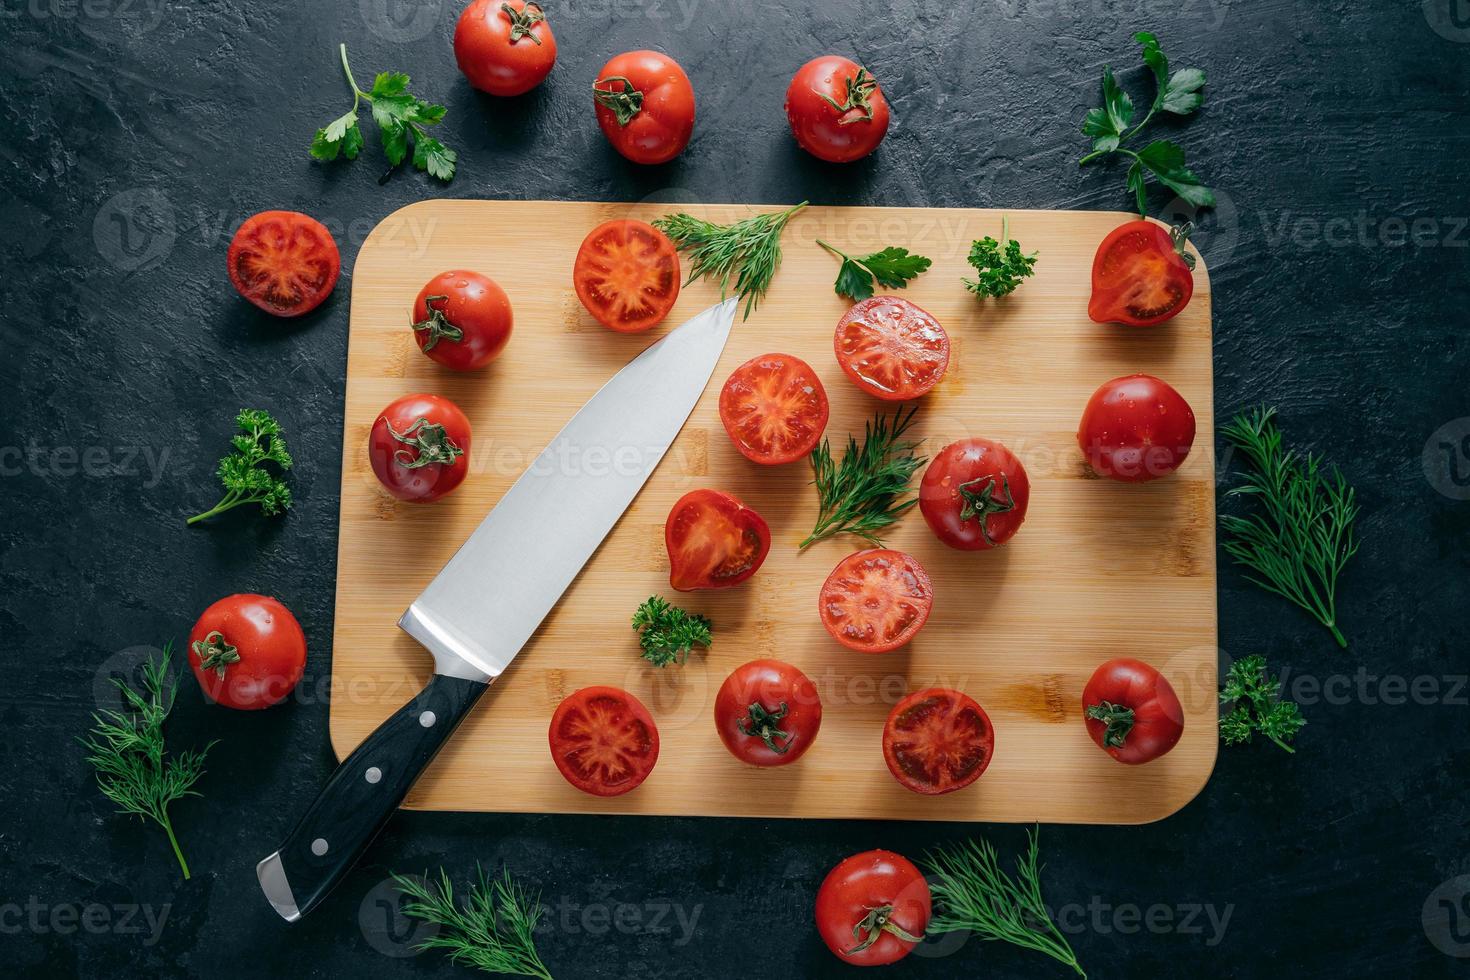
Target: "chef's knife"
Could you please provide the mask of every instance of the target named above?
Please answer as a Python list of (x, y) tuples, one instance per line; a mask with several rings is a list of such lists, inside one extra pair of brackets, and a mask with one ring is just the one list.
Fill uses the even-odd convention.
[(732, 298), (702, 313), (642, 352), (598, 391), (533, 462), (399, 621), (399, 625), (432, 653), (436, 669), (426, 688), (389, 718), (342, 763), (282, 846), (257, 865), (258, 880), (273, 908), (290, 923), (312, 910), (363, 854), (416, 779), (490, 684), (504, 671), (633, 500), (693, 410), (720, 357), (734, 319), (736, 300)]

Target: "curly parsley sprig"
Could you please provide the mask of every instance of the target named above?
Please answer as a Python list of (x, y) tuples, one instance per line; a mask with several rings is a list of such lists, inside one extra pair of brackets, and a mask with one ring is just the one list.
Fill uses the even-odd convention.
[(1011, 294), (1021, 285), (1023, 280), (1033, 275), (1038, 253), (1023, 254), (1019, 242), (1008, 237), (1008, 219), (1003, 217), (1000, 241), (989, 236), (973, 242), (968, 262), (977, 272), (976, 280), (962, 279), (966, 288), (980, 297), (998, 298)]
[(505, 869), (500, 878), (488, 882), (482, 869), (477, 869), (478, 876), (463, 904), (456, 901), (448, 874), (441, 869), (437, 883), (394, 874), (393, 879), (397, 888), (411, 899), (402, 908), (403, 914), (437, 925), (436, 933), (414, 947), (418, 950), (438, 949), (447, 953), (453, 962), (478, 968), (487, 972), (551, 980), (551, 974), (538, 955), (533, 933), (545, 910), (537, 897), (516, 883)]
[(855, 302), (867, 299), (874, 295), (874, 283), (890, 289), (905, 288), (908, 282), (925, 272), (932, 264), (932, 259), (911, 253), (905, 248), (891, 246), (863, 257), (854, 257), (819, 239), (815, 243), (842, 260), (834, 287), (836, 294), (850, 299)]
[(1265, 657), (1253, 655), (1231, 665), (1227, 679), (1219, 697), (1222, 704), (1235, 706), (1219, 721), (1220, 738), (1228, 745), (1248, 744), (1255, 734), (1261, 734), (1289, 753), (1294, 753), (1294, 748), (1288, 744), (1306, 723), (1296, 703), (1280, 699), (1281, 681), (1268, 678)]
[(658, 596), (652, 596), (638, 607), (632, 618), (633, 629), (638, 632), (643, 658), (658, 667), (685, 663), (694, 646), (698, 645), (708, 648), (712, 641), (711, 632), (712, 624), (706, 616), (688, 613)]
[(423, 126), (437, 125), (445, 115), (446, 107), (421, 100), (408, 91), (409, 75), (396, 72), (382, 72), (376, 76), (371, 90), (364, 91), (358, 87), (349, 65), (345, 43), (340, 46), (341, 64), (355, 98), (351, 110), (317, 131), (310, 147), (310, 156), (323, 161), (332, 161), (341, 156), (349, 160), (356, 159), (365, 143), (358, 121), (358, 112), (363, 99), (370, 104), (373, 117), (378, 126), (384, 152), (391, 166), (396, 167), (406, 158), (411, 139), (413, 167), (447, 183), (454, 176), (457, 154), (424, 131)]
[(232, 438), (233, 452), (221, 459), (217, 473), (226, 493), (215, 506), (188, 519), (186, 523), (192, 525), (242, 505), (259, 504), (264, 516), (274, 516), (290, 508), (292, 504), (291, 490), (282, 479), (266, 467), (271, 463), (283, 474), (293, 466), (279, 422), (263, 410), (242, 409), (235, 420), (240, 432)]
[(1215, 199), (1211, 190), (1203, 185), (1186, 164), (1184, 150), (1168, 140), (1155, 140), (1136, 152), (1122, 145), (1138, 133), (1160, 112), (1181, 116), (1192, 115), (1202, 105), (1206, 77), (1202, 70), (1187, 67), (1171, 73), (1168, 59), (1162, 51), (1156, 36), (1149, 32), (1137, 32), (1133, 38), (1143, 46), (1143, 59), (1154, 75), (1156, 84), (1155, 98), (1142, 122), (1132, 126), (1134, 107), (1131, 97), (1119, 85), (1110, 67), (1105, 67), (1102, 82), (1104, 106), (1088, 110), (1081, 132), (1093, 139), (1093, 150), (1079, 161), (1084, 165), (1102, 157), (1119, 154), (1133, 160), (1126, 177), (1128, 188), (1134, 192), (1139, 215), (1147, 214), (1147, 176), (1150, 172), (1158, 181), (1195, 207), (1214, 207)]

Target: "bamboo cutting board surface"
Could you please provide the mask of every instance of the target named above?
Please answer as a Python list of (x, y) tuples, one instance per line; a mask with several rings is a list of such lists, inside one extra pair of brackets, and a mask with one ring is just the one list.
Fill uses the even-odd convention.
[[(1130, 216), (1118, 213), (809, 207), (787, 227), (784, 264), (759, 311), (736, 324), (715, 374), (668, 456), (560, 603), (409, 794), (404, 806), (422, 809), (1141, 824), (1175, 813), (1205, 785), (1217, 754), (1217, 645), (1210, 286), (1201, 262), (1192, 303), (1176, 320), (1154, 330), (1095, 325), (1086, 316), (1092, 257), (1105, 234)], [(414, 204), (386, 218), (364, 242), (353, 273), (330, 731), (341, 758), (428, 680), (432, 658), (394, 625), (403, 611), (573, 413), (636, 353), (719, 298), (706, 281), (685, 287), (668, 322), (643, 335), (617, 335), (594, 322), (570, 288), (573, 257), (588, 230), (614, 216), (651, 220), (672, 209), (661, 205), (438, 200)], [(876, 657), (854, 653), (832, 641), (817, 618), (817, 591), (838, 560), (863, 544), (845, 535), (798, 553), (795, 545), (813, 526), (817, 502), (806, 463), (761, 468), (738, 455), (717, 418), (717, 391), (735, 366), (770, 350), (796, 354), (817, 369), (832, 403), (828, 434), (837, 452), (884, 404), (857, 390), (834, 361), (833, 331), (847, 304), (832, 292), (838, 262), (814, 244), (818, 237), (857, 255), (898, 244), (934, 259), (934, 266), (902, 293), (935, 315), (950, 335), (953, 354), (945, 381), (921, 402), (916, 428), (925, 456), (966, 435), (1002, 440), (1024, 461), (1033, 487), (1026, 524), (996, 552), (962, 553), (939, 545), (915, 508), (885, 541), (916, 556), (934, 578), (934, 614), (909, 648)], [(1158, 375), (1180, 389), (1199, 419), (1195, 451), (1176, 475), (1138, 487), (1090, 477), (1073, 435), (1085, 403), (1102, 381), (1139, 371)], [(622, 798), (596, 799), (568, 786), (554, 767), (546, 744), (550, 715), (563, 696), (594, 683), (626, 688), (646, 704), (658, 722), (662, 755), (647, 782)], [(887, 771), (880, 750), (883, 721), (903, 694), (933, 685), (960, 688), (981, 702), (996, 728), (995, 759), (976, 785), (944, 797), (924, 798), (902, 788)], [(713, 695), (732, 668), (760, 656), (793, 662), (817, 683), (825, 711), (816, 745), (795, 765), (763, 771), (736, 762), (713, 731)], [(450, 396), (472, 421), (471, 475), (453, 495), (429, 506), (399, 503), (379, 488), (367, 461), (368, 430), (379, 411), (397, 396), (422, 391)], [(684, 595), (671, 591), (661, 527), (675, 499), (698, 486), (731, 491), (770, 522), (774, 548), (756, 577), (736, 589)], [(1090, 741), (1081, 719), (1081, 689), (1100, 662), (1125, 654), (1157, 665), (1176, 687), (1187, 711), (1184, 738), (1165, 758), (1140, 768), (1118, 765)], [(515, 331), (503, 357), (478, 374), (454, 374), (419, 354), (408, 325), (412, 300), (429, 277), (452, 268), (479, 270), (501, 283), (514, 303)], [(657, 670), (641, 659), (629, 619), (639, 602), (656, 592), (714, 620), (714, 647), (683, 666)], [(999, 233), (1003, 214), (1023, 248), (1041, 253), (1035, 276), (1005, 301), (980, 301), (961, 287), (971, 240)], [(684, 205), (679, 208), (723, 223), (775, 207)]]

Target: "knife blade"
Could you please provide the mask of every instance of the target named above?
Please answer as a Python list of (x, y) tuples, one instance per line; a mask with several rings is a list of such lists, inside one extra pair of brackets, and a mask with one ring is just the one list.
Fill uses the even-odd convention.
[(639, 354), (594, 394), (523, 473), (398, 622), (434, 656), (435, 670), (427, 686), (366, 738), (338, 768), (282, 846), (257, 864), (257, 878), (272, 907), (289, 922), (297, 921), (319, 904), (368, 847), (426, 766), (491, 683), (505, 670), (626, 510), (667, 451), (699, 399), (721, 355), (734, 320), (737, 302), (733, 297), (701, 313)]

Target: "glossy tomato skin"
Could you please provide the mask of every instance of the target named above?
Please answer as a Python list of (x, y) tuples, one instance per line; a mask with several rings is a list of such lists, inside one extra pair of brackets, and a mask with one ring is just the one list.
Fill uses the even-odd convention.
[(881, 88), (865, 73), (864, 97), (871, 110), (871, 117), (858, 103), (844, 113), (836, 107), (849, 105), (849, 86), (856, 83), (863, 69), (853, 61), (836, 54), (814, 58), (798, 70), (788, 88), (785, 107), (793, 136), (803, 149), (822, 160), (835, 163), (853, 162), (871, 154), (883, 140), (890, 123), (890, 110)]
[(762, 659), (743, 664), (728, 676), (717, 693), (714, 714), (717, 731), (726, 748), (739, 760), (760, 767), (782, 766), (795, 762), (811, 747), (819, 731), (822, 718), (822, 706), (816, 687), (798, 668), (778, 660)]
[(616, 56), (605, 65), (594, 85), (594, 91), (614, 94), (628, 92), (628, 86), (618, 78), (632, 82), (632, 91), (642, 95), (642, 103), (626, 122), (619, 122), (619, 112), (605, 104), (606, 96), (595, 95), (596, 116), (600, 127), (614, 148), (631, 162), (648, 165), (664, 163), (679, 155), (689, 143), (694, 128), (696, 107), (693, 87), (682, 67), (668, 55), (652, 50), (638, 50)]
[(819, 614), (824, 627), (842, 645), (863, 653), (885, 653), (904, 646), (914, 638), (926, 623), (933, 606), (933, 588), (928, 574), (913, 556), (893, 550), (874, 548), (849, 555), (840, 562), (826, 580), (819, 595)]
[(204, 611), (190, 632), (188, 656), (191, 668), (203, 692), (213, 702), (238, 710), (259, 710), (285, 701), (302, 677), (306, 659), (306, 638), (295, 616), (275, 598), (253, 594), (238, 594), (219, 599)]
[(647, 330), (663, 321), (676, 303), (681, 289), (680, 261), (673, 243), (663, 232), (644, 222), (630, 219), (614, 219), (593, 229), (584, 240), (574, 261), (573, 278), (576, 292), (583, 305), (600, 324), (620, 333), (635, 333)]
[(862, 928), (856, 937), (853, 929), (868, 921), (874, 910), (883, 910), (884, 919), (899, 930), (915, 938), (922, 938), (932, 915), (932, 897), (928, 884), (918, 869), (903, 856), (887, 850), (873, 850), (853, 855), (836, 865), (825, 878), (818, 891), (815, 907), (815, 918), (820, 935), (833, 954), (846, 963), (861, 966), (880, 966), (890, 964), (907, 956), (918, 943), (901, 938), (890, 928), (881, 928), (874, 942), (865, 949), (853, 951), (866, 938)]
[(941, 542), (954, 549), (972, 551), (998, 547), (1016, 534), (1025, 519), (1029, 501), (1029, 480), (1021, 462), (1003, 444), (982, 438), (968, 438), (952, 443), (940, 451), (928, 465), (921, 483), (919, 505), (925, 521)]
[(284, 318), (301, 316), (317, 308), (333, 291), (340, 274), (340, 253), (333, 237), (324, 225), (307, 215), (292, 211), (263, 211), (247, 219), (234, 234), (227, 253), (227, 266), (231, 282), (240, 295), (265, 312)]
[(829, 402), (823, 385), (810, 365), (793, 355), (770, 353), (752, 359), (736, 369), (723, 386), (719, 400), (719, 414), (725, 429), (738, 451), (748, 459), (763, 465), (778, 465), (805, 458), (821, 439), (829, 418)]
[(654, 768), (659, 754), (659, 734), (652, 716), (639, 700), (627, 692), (609, 686), (594, 686), (577, 691), (565, 698), (554, 712), (547, 735), (554, 764), (571, 785), (591, 795), (606, 797), (622, 795), (641, 785)]
[[(410, 502), (433, 502), (460, 486), (468, 472), (471, 444), (470, 424), (461, 410), (449, 399), (434, 394), (414, 394), (397, 399), (380, 413), (371, 430), (369, 438), (369, 457), (374, 473), (388, 492), (398, 499)], [(427, 456), (434, 461), (421, 462)]]
[(1125, 223), (1112, 231), (1099, 246), (1092, 269), (1092, 294), (1089, 304), (1089, 318), (1100, 323), (1116, 322), (1132, 326), (1151, 326), (1165, 322), (1182, 312), (1191, 300), (1194, 286), (1191, 266), (1176, 246), (1168, 228), (1150, 221), (1137, 220)]
[[(531, 90), (544, 80), (554, 65), (557, 55), (556, 40), (538, 4), (524, 0), (473, 0), (460, 15), (454, 32), (453, 45), (458, 67), (474, 88), (498, 96), (516, 96)], [(518, 18), (528, 29), (527, 33), (515, 28)], [(508, 5), (514, 14), (505, 12)]]
[(950, 344), (946, 332), (933, 316), (908, 300), (892, 296), (875, 296), (854, 305), (839, 320), (834, 339), (835, 354), (842, 369), (859, 388), (880, 399), (894, 402), (916, 399), (931, 391), (943, 378), (949, 362)]
[(1078, 430), (1079, 447), (1091, 468), (1100, 475), (1124, 482), (1139, 483), (1159, 478), (1177, 470), (1189, 455), (1196, 433), (1196, 420), (1191, 407), (1175, 389), (1158, 378), (1140, 374), (1113, 379), (1100, 386), (1086, 405)]
[[(456, 371), (475, 370), (495, 360), (508, 344), (513, 329), (513, 313), (510, 301), (504, 290), (493, 279), (476, 272), (451, 269), (432, 278), (417, 295), (410, 319), (418, 347), (433, 360)], [(460, 335), (458, 340), (451, 335), (456, 329)]]
[(729, 588), (746, 581), (760, 568), (769, 552), (771, 539), (768, 525), (758, 513), (746, 507), (734, 495), (710, 489), (697, 489), (686, 494), (677, 501), (666, 520), (665, 539), (671, 565), (670, 584), (677, 591)]
[(883, 753), (890, 772), (906, 788), (923, 795), (942, 795), (962, 789), (974, 783), (988, 767), (994, 755), (995, 733), (988, 716), (975, 700), (962, 692), (948, 689), (934, 688), (913, 693), (898, 703), (890, 714), (883, 732)]
[[(1092, 740), (1113, 758), (1128, 765), (1137, 765), (1153, 761), (1172, 750), (1183, 734), (1184, 716), (1182, 706), (1171, 684), (1153, 667), (1137, 659), (1117, 658), (1099, 665), (1083, 691), (1084, 721)], [(1109, 746), (1107, 742), (1109, 709), (1106, 705), (1133, 711), (1131, 723), (1124, 721), (1116, 730), (1123, 744)], [(1092, 717), (1095, 712), (1103, 717)]]

